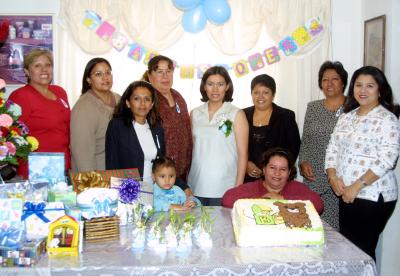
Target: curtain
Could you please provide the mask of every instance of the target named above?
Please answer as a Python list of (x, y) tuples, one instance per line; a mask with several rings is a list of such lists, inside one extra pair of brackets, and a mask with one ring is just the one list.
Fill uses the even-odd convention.
[[(270, 46), (275, 46), (285, 37), (289, 35), (298, 27), (303, 25), (311, 18), (318, 17), (324, 28), (323, 32), (310, 42), (303, 46), (291, 56), (283, 56), (279, 62), (250, 73), (244, 77), (237, 78), (232, 71), (229, 71), (235, 85), (234, 104), (242, 108), (251, 105), (250, 90), (250, 80), (258, 74), (267, 73), (274, 77), (277, 83), (276, 103), (296, 112), (296, 118), (301, 130), (307, 102), (323, 97), (317, 85), (317, 75), (319, 67), (323, 62), (331, 57), (330, 41), (331, 17), (331, 0), (228, 0), (231, 10), (231, 19), (221, 26), (207, 23), (205, 30), (198, 34), (188, 34), (184, 32), (181, 22), (183, 11), (174, 7), (172, 0), (61, 0), (61, 8), (59, 16), (57, 35), (59, 48), (55, 51), (56, 63), (56, 81), (67, 89), (72, 107), (80, 95), (81, 79), (86, 62), (97, 55), (107, 58), (113, 66), (114, 82), (114, 90), (122, 95), (124, 89), (130, 82), (139, 78), (146, 68), (145, 64), (128, 59), (125, 52), (119, 52), (112, 48), (111, 43), (102, 39), (81, 23), (86, 10), (93, 10), (117, 29), (122, 31), (129, 39), (157, 52), (168, 56), (182, 64), (218, 63), (223, 61), (229, 64), (239, 59), (244, 58), (255, 52), (261, 52)], [(179, 70), (175, 70), (174, 87), (185, 97), (190, 110), (200, 104), (199, 81), (195, 76), (192, 80), (180, 79)], [(211, 53), (215, 51), (212, 57), (201, 58), (203, 52)]]

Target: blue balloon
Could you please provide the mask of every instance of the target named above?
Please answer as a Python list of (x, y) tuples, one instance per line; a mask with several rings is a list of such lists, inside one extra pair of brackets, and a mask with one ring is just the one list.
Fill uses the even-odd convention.
[(231, 14), (231, 10), (229, 5), (226, 0), (205, 0), (203, 4), (204, 11), (206, 16), (211, 23), (216, 24), (218, 25), (223, 24), (230, 18)]
[(184, 12), (182, 19), (182, 25), (184, 29), (186, 32), (195, 33), (199, 32), (205, 28), (207, 21), (207, 19), (204, 13), (203, 9), (204, 8), (200, 5), (195, 8), (191, 10)]
[(173, 4), (179, 9), (186, 11), (186, 10), (190, 10), (196, 7), (200, 4), (201, 0), (173, 0)]

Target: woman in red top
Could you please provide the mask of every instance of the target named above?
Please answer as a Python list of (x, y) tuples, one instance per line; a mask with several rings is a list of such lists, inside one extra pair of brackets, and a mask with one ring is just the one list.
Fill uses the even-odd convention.
[[(39, 147), (37, 152), (60, 152), (65, 154), (65, 163), (67, 171), (70, 167), (69, 135), (70, 115), (70, 108), (65, 90), (59, 86), (50, 84), (53, 78), (53, 58), (50, 51), (42, 49), (34, 49), (24, 56), (24, 71), (28, 80), (28, 84), (16, 90), (10, 95), (9, 99), (19, 105), (22, 110), (22, 114), (19, 120), (25, 123), (29, 129), (29, 135), (34, 136), (39, 142)], [(26, 179), (28, 175), (27, 161), (20, 161), (17, 173)]]
[(304, 184), (293, 180), (296, 174), (296, 170), (293, 159), (288, 151), (281, 148), (271, 148), (264, 153), (262, 163), (261, 162), (264, 180), (259, 179), (253, 182), (246, 183), (242, 185), (232, 188), (225, 193), (222, 199), (222, 205), (225, 207), (232, 208), (236, 200), (244, 198), (264, 198), (275, 199), (298, 200), (310, 200), (319, 214), (323, 213), (323, 202), (319, 195)]

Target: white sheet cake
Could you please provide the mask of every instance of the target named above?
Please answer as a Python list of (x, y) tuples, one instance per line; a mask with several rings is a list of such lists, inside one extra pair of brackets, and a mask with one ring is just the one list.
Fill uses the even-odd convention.
[(291, 200), (253, 199), (241, 199), (236, 201), (232, 210), (232, 220), (234, 233), (238, 246), (276, 246), (319, 245), (324, 244), (324, 230), (321, 220), (311, 201)]

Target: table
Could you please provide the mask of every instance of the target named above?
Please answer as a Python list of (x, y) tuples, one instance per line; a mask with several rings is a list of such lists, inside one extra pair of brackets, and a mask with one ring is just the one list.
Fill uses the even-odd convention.
[(375, 263), (372, 259), (331, 227), (325, 223), (325, 230), (326, 244), (318, 247), (258, 247), (241, 248), (236, 246), (233, 234), (230, 213), (231, 209), (220, 207), (214, 207), (212, 214), (216, 219), (213, 228), (213, 247), (207, 250), (193, 246), (186, 256), (179, 255), (173, 251), (168, 251), (164, 255), (147, 248), (142, 252), (134, 251), (131, 247), (132, 235), (130, 226), (121, 226), (121, 235), (119, 241), (111, 241), (100, 243), (85, 243), (83, 253), (78, 257), (51, 257), (43, 256), (38, 264), (31, 268), (0, 268), (1, 275), (90, 275), (308, 275), (377, 275)]

